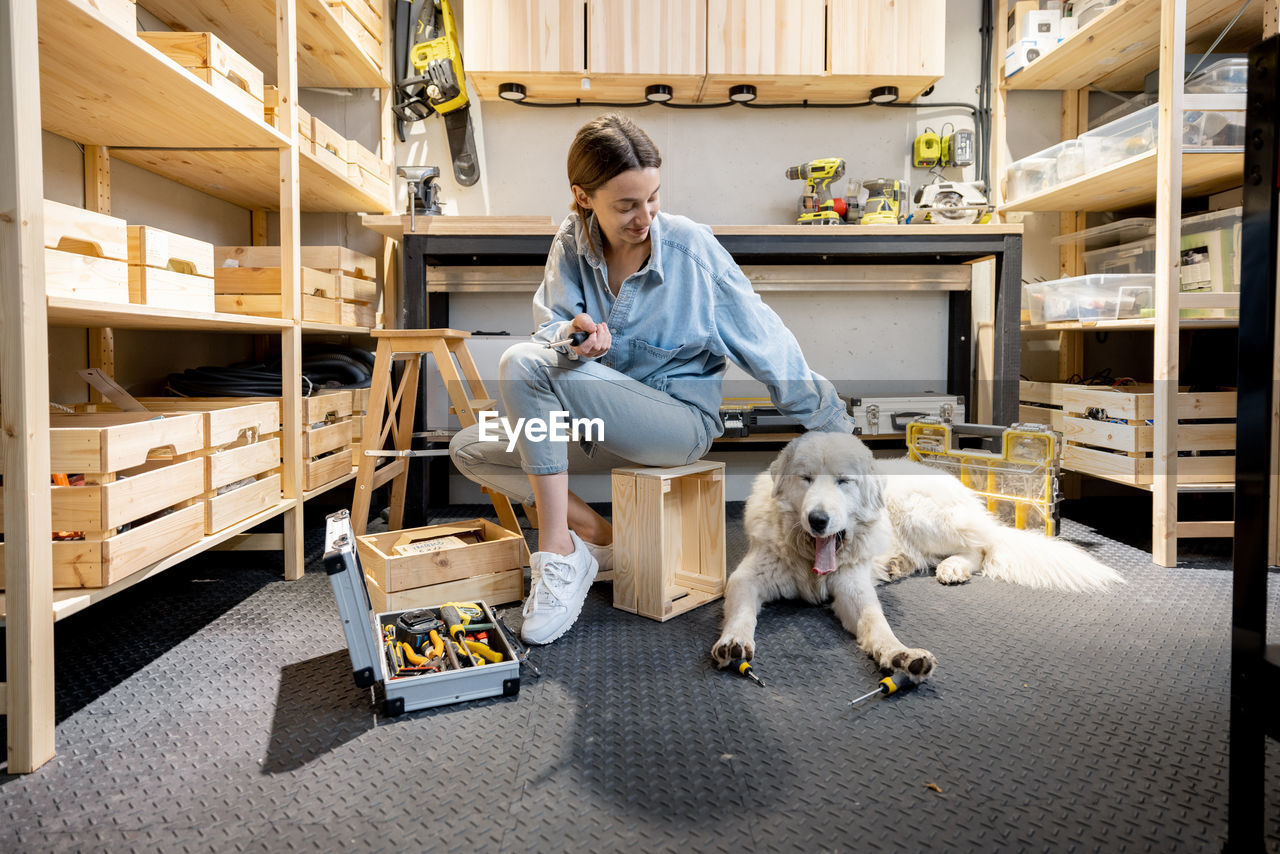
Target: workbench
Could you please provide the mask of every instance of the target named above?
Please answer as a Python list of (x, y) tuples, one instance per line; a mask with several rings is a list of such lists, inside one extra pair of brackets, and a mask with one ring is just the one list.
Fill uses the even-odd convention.
[[(891, 291), (896, 287), (948, 291), (948, 336), (947, 393), (964, 395), (967, 401), (975, 401), (976, 381), (990, 385), (991, 423), (1010, 424), (1017, 418), (1019, 386), (1022, 226), (1010, 224), (949, 226), (923, 225), (832, 226), (767, 225), (747, 226), (712, 226), (713, 233), (741, 266), (802, 265), (906, 265), (917, 268), (953, 267), (990, 259), (995, 266), (993, 345), (990, 373), (978, 379), (973, 376), (973, 292), (965, 278), (963, 286), (952, 283), (907, 282), (856, 287), (850, 289)], [(558, 225), (549, 219), (486, 217), (417, 217), (411, 231), (408, 215), (364, 215), (363, 225), (401, 242), (401, 272), (397, 302), (383, 310), (402, 328), (448, 328), (450, 293), (484, 293), (484, 282), (459, 283), (459, 276), (428, 276), (450, 268), (539, 267), (544, 264)], [(428, 504), (421, 473), (409, 483), (408, 519)], [(432, 499), (439, 501), (441, 494), (433, 490)]]

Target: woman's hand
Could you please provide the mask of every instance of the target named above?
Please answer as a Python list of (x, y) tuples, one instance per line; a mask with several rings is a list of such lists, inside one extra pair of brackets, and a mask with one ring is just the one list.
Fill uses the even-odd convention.
[(581, 356), (590, 357), (598, 357), (610, 350), (612, 338), (605, 322), (596, 323), (587, 313), (576, 315), (571, 322), (572, 329), (589, 333), (587, 339), (580, 345), (574, 348)]

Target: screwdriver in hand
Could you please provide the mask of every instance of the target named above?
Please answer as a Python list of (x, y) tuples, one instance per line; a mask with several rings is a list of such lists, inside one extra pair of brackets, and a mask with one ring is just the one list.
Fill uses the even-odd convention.
[(766, 687), (764, 682), (755, 674), (749, 661), (742, 659), (733, 663), (732, 667), (735, 671), (744, 676), (751, 679), (761, 687)]
[(846, 705), (851, 706), (878, 694), (890, 695), (911, 685), (911, 680), (907, 673), (900, 671), (891, 676), (881, 679), (878, 688), (851, 701)]
[(556, 341), (545, 343), (543, 347), (550, 348), (566, 345), (579, 346), (588, 338), (590, 333), (583, 331), (576, 331), (567, 337)]

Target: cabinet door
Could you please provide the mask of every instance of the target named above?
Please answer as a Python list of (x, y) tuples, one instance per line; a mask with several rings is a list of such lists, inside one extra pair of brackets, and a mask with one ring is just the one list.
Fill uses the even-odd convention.
[(622, 74), (649, 75), (653, 84), (688, 76), (703, 77), (706, 67), (706, 32), (707, 10), (705, 0), (588, 0), (588, 71), (592, 74)]
[(945, 0), (830, 0), (831, 32), (829, 43), (831, 75), (880, 76), (887, 85), (899, 85), (904, 101), (909, 92), (893, 78), (938, 80), (944, 72), (944, 55), (946, 8)]
[(461, 25), (463, 64), (471, 84), (481, 99), (497, 99), (500, 84), (510, 82), (525, 85), (529, 98), (549, 100), (578, 97), (578, 88), (586, 66), (585, 30), (586, 24), (585, 8), (581, 0), (465, 0)]
[[(825, 36), (826, 0), (708, 0), (707, 25), (707, 72), (709, 76), (820, 75), (825, 71)], [(717, 96), (712, 92), (708, 97), (714, 100)]]

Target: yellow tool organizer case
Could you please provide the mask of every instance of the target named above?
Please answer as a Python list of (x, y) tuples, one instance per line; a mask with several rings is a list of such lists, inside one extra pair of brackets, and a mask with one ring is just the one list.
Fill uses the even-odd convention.
[[(958, 477), (965, 485), (984, 498), (988, 509), (1005, 524), (1022, 529), (1042, 531), (1046, 536), (1056, 536), (1058, 525), (1059, 477), (1061, 462), (1061, 436), (1044, 425), (1021, 423), (1007, 427), (944, 422), (936, 416), (912, 421), (907, 426), (907, 445), (910, 458), (941, 468)], [(1000, 451), (956, 447), (960, 436), (974, 436), (1001, 441)]]

